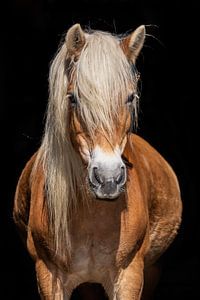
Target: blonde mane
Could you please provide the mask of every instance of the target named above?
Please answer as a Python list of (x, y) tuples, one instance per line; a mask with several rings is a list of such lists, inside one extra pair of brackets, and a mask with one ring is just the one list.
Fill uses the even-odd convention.
[[(52, 246), (61, 257), (66, 256), (66, 247), (68, 251), (70, 257), (70, 242), (68, 232), (70, 224), (71, 214), (81, 203), (86, 206), (90, 198), (85, 186), (84, 175), (84, 167), (79, 154), (74, 149), (70, 138), (69, 125), (69, 101), (67, 94), (69, 79), (69, 75), (66, 69), (66, 61), (70, 59), (70, 76), (73, 76), (74, 92), (79, 102), (79, 112), (84, 123), (92, 139), (96, 127), (109, 134), (112, 133), (113, 124), (119, 116), (119, 107), (124, 104), (129, 94), (136, 89), (137, 81), (137, 74), (132, 72), (131, 67), (126, 58), (120, 46), (120, 38), (104, 32), (95, 31), (86, 35), (86, 42), (77, 61), (69, 56), (68, 50), (65, 42), (60, 48), (56, 56), (51, 65), (49, 77), (49, 99), (44, 137), (38, 153), (35, 165), (35, 171), (39, 162), (42, 163), (44, 172), (45, 182), (46, 202), (49, 220), (51, 234), (53, 234), (53, 241)], [(135, 101), (132, 107), (137, 117), (137, 101)]]

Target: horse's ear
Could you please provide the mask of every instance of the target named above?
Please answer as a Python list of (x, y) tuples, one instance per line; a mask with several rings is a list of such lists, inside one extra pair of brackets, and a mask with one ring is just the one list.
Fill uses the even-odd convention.
[(80, 25), (81, 24), (76, 24), (72, 26), (68, 31), (65, 38), (66, 46), (68, 50), (69, 54), (73, 55), (74, 54), (78, 54), (78, 52), (80, 52), (83, 47), (85, 43), (85, 35)]
[(145, 38), (145, 26), (143, 25), (141, 25), (133, 32), (126, 37), (121, 41), (121, 46), (127, 57), (130, 62), (135, 63), (136, 60), (143, 46)]

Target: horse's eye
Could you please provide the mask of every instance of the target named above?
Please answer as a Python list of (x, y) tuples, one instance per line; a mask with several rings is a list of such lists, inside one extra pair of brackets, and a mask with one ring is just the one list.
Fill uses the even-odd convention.
[(72, 106), (76, 106), (78, 101), (77, 102), (77, 98), (73, 93), (69, 93), (71, 94), (68, 94), (68, 98), (70, 102), (70, 103)]
[(138, 96), (134, 93), (133, 93), (129, 95), (126, 102), (127, 104), (131, 104), (135, 98), (136, 97)]

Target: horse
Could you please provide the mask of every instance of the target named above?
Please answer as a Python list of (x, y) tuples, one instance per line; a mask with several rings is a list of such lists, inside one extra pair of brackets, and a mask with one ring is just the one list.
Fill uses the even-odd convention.
[[(133, 128), (137, 126), (139, 97), (138, 86), (139, 74), (136, 67), (136, 60), (144, 44), (146, 35), (145, 26), (141, 25), (133, 31), (122, 35), (113, 34), (109, 32), (82, 28), (80, 24), (74, 24), (68, 30), (51, 64), (49, 75), (49, 97), (44, 134), (39, 148), (25, 165), (17, 184), (14, 201), (13, 214), (14, 221), (27, 250), (34, 262), (39, 296), (44, 300), (57, 299), (70, 300), (76, 287), (98, 284), (102, 286), (109, 300), (138, 300), (147, 295), (146, 286), (153, 286), (148, 279), (158, 260), (174, 240), (178, 232), (182, 218), (182, 208), (181, 193), (177, 177), (169, 163), (146, 141), (134, 132)], [(86, 288), (85, 299), (98, 299), (98, 295), (93, 295), (91, 290)]]

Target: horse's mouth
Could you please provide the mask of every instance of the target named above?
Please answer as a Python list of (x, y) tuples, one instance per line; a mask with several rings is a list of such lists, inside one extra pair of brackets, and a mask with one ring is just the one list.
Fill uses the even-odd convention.
[(100, 198), (96, 195), (95, 199), (99, 201), (113, 202), (117, 201), (119, 199), (119, 195), (114, 198), (105, 198), (107, 197), (103, 198), (102, 197)]

